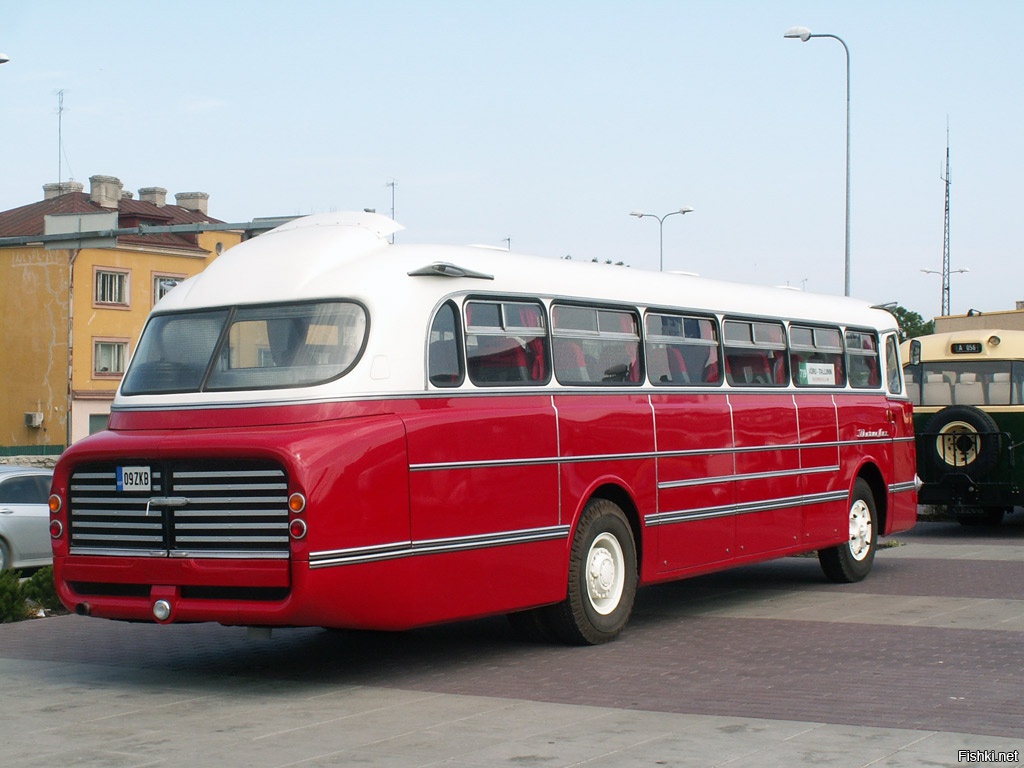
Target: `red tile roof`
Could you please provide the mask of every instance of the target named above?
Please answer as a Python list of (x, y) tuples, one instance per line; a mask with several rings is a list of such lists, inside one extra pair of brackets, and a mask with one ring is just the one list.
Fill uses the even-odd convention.
[[(0, 212), (0, 237), (10, 237), (42, 235), (44, 231), (44, 216), (54, 214), (105, 212), (109, 210), (93, 202), (87, 193), (76, 191), (9, 210)], [(143, 224), (160, 225), (203, 223), (225, 223), (200, 212), (175, 205), (158, 206), (150, 202), (124, 198), (119, 201), (118, 212), (119, 228), (135, 227)], [(117, 238), (121, 243), (181, 249), (201, 250), (197, 244), (197, 236), (193, 234), (166, 233), (162, 234), (128, 235)]]

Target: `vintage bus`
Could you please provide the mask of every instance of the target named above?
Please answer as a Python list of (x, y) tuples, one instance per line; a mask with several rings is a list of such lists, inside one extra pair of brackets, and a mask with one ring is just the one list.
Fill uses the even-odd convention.
[(542, 258), (471, 247), (387, 243), (398, 224), (380, 215), (340, 213), (301, 218), (233, 248), (154, 307), (113, 404), (109, 428), (67, 449), (54, 472), (51, 525), (57, 586), (63, 603), (79, 614), (127, 620), (396, 630), (487, 615), (508, 614), (517, 629), (577, 644), (608, 642), (625, 627), (637, 587), (816, 549), (826, 577), (842, 583), (862, 579), (872, 566), (878, 535), (908, 529), (916, 520), (914, 444), (893, 316), (857, 300), (732, 284), (605, 264)]
[(939, 507), (964, 524), (999, 524), (1007, 512), (1024, 503), (1024, 468), (1018, 448), (1024, 440), (1024, 331), (982, 329), (933, 334), (903, 342), (906, 388), (915, 407), (914, 411), (921, 503)]

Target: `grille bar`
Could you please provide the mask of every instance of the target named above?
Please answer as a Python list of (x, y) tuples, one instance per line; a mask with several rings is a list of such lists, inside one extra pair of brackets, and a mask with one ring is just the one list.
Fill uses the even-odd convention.
[(288, 480), (281, 466), (265, 462), (191, 461), (149, 462), (133, 459), (122, 465), (150, 466), (152, 482), (149, 491), (117, 491), (117, 466), (105, 465), (87, 467), (72, 474), (69, 513), (71, 553), (94, 554), (178, 557), (227, 557), (288, 558), (289, 550)]

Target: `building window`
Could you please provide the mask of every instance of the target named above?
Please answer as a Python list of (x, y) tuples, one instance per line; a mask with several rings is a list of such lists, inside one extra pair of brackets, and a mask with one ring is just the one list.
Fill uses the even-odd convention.
[(168, 293), (186, 278), (182, 275), (158, 274), (154, 274), (153, 281), (153, 303), (154, 305), (164, 297)]
[(128, 356), (128, 340), (94, 340), (93, 367), (94, 376), (100, 378), (119, 378), (124, 372)]
[(95, 285), (94, 300), (96, 304), (107, 305), (115, 305), (125, 307), (129, 306), (129, 272), (101, 269), (97, 269), (95, 273)]

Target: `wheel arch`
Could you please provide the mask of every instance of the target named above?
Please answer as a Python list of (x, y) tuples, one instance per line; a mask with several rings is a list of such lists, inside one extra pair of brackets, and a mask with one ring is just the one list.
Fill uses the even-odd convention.
[[(624, 513), (629, 523), (633, 535), (638, 571), (642, 570), (642, 558), (644, 542), (641, 534), (642, 530), (639, 509), (632, 495), (622, 485), (612, 482), (606, 482), (593, 489), (587, 498), (587, 504), (591, 500), (597, 498), (608, 500), (616, 504)], [(579, 515), (574, 523), (578, 525)]]
[(855, 479), (862, 478), (869, 486), (874, 499), (878, 518), (876, 525), (879, 535), (883, 534), (887, 530), (888, 510), (888, 487), (882, 473), (877, 464), (873, 462), (866, 462), (859, 470)]

